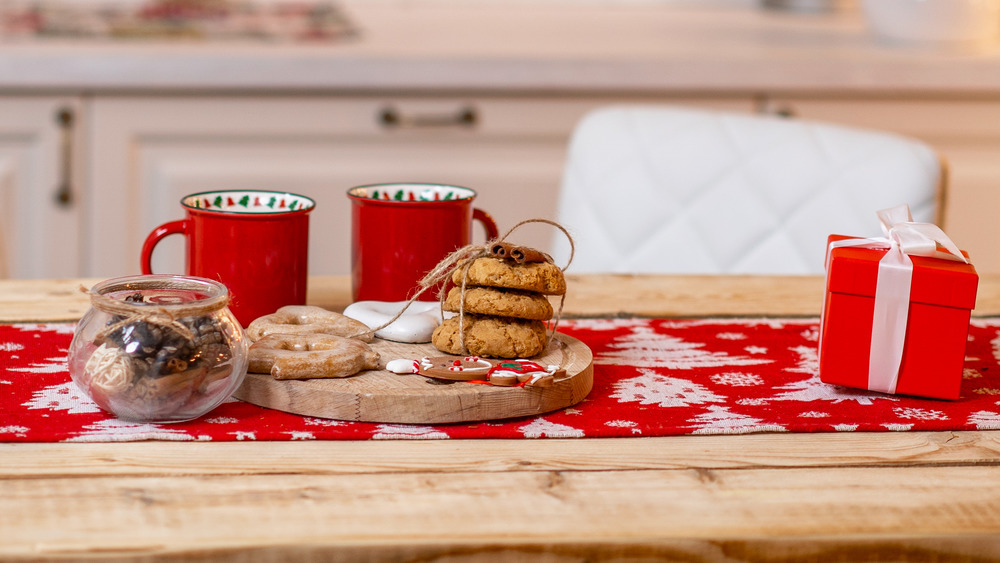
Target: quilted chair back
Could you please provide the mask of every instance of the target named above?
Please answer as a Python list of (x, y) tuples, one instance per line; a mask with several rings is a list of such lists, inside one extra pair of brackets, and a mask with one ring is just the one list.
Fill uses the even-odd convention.
[[(822, 274), (827, 235), (882, 236), (875, 211), (907, 202), (916, 221), (939, 222), (945, 172), (938, 154), (924, 143), (894, 135), (795, 119), (720, 113), (663, 106), (627, 106), (596, 109), (582, 119), (572, 135), (556, 219), (573, 234), (576, 250), (569, 272), (724, 274)], [(562, 234), (554, 238), (553, 256), (563, 265), (570, 249)]]

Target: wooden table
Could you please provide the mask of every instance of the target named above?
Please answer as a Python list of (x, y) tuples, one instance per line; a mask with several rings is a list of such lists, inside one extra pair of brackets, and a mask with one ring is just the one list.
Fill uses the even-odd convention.
[[(714, 560), (975, 560), (1000, 557), (1000, 432), (770, 434), (613, 439), (585, 439), (176, 443), (0, 444), (0, 559), (96, 558), (103, 560), (194, 560), (287, 561), (339, 559), (448, 560), (489, 559), (571, 560), (596, 558)], [(570, 280), (568, 315), (817, 315), (822, 298), (821, 278), (574, 276)], [(76, 319), (88, 306), (77, 290), (81, 280), (0, 283), (0, 321)], [(332, 308), (345, 306), (350, 291), (346, 278), (313, 279), (309, 301)], [(982, 279), (976, 315), (1000, 315), (1000, 276)]]

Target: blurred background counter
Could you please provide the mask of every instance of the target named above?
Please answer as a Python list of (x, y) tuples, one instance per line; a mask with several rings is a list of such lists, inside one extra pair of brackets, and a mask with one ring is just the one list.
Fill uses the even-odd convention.
[[(939, 150), (949, 164), (951, 180), (944, 227), (986, 274), (1000, 270), (1000, 45), (948, 47), (891, 43), (872, 34), (858, 6), (840, 1), (835, 10), (815, 12), (768, 10), (749, 0), (645, 1), (356, 0), (334, 4), (277, 2), (261, 13), (222, 0), (160, 2), (170, 21), (106, 28), (109, 11), (78, 29), (42, 22), (43, 15), (59, 14), (57, 4), (8, 3), (32, 11), (4, 14), (0, 64), (0, 275), (15, 278), (104, 277), (136, 273), (142, 240), (155, 225), (181, 217), (180, 197), (207, 189), (281, 189), (316, 198), (310, 246), (312, 274), (346, 274), (349, 267), (349, 214), (345, 189), (358, 184), (393, 181), (451, 182), (478, 190), (477, 205), (495, 216), (502, 231), (526, 216), (553, 216), (569, 136), (577, 120), (590, 109), (612, 103), (662, 103), (813, 119), (897, 132), (923, 139)], [(179, 270), (184, 250), (179, 239), (157, 251), (154, 270)], [(523, 232), (525, 243), (546, 247), (549, 231)], [(212, 25), (192, 26), (190, 20), (190, 9)]]

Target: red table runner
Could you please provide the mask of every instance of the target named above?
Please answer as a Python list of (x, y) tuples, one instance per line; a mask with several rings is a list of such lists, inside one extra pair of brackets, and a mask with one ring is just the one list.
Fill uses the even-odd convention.
[(196, 421), (166, 425), (131, 423), (108, 416), (75, 387), (68, 375), (66, 358), (74, 324), (28, 324), (0, 325), (0, 442), (82, 442), (160, 440), (218, 441), (249, 440), (514, 438), (616, 437), (778, 432), (966, 430), (1000, 429), (1000, 319), (974, 319), (970, 331), (960, 400), (946, 401), (887, 395), (823, 384), (817, 376), (817, 319), (602, 319), (563, 321), (559, 330), (579, 339), (593, 349), (595, 360), (594, 387), (587, 399), (574, 407), (536, 417), (476, 423), (432, 426), (346, 422), (293, 415), (232, 400)]

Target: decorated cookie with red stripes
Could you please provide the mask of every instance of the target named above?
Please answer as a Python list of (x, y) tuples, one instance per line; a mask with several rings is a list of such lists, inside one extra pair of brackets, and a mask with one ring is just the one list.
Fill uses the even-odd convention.
[(540, 387), (550, 387), (556, 380), (565, 376), (565, 371), (554, 365), (544, 366), (533, 361), (521, 359), (507, 360), (493, 360), (472, 356), (461, 357), (451, 356), (425, 357), (418, 360), (400, 359), (390, 361), (386, 366), (386, 370), (399, 374), (417, 374), (436, 379), (485, 383), (501, 386), (514, 386), (518, 385)]

